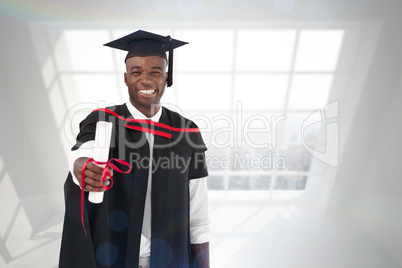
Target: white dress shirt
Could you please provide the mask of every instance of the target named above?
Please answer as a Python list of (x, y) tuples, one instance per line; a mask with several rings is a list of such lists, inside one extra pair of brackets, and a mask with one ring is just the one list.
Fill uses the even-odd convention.
[[(190, 180), (189, 186), (190, 204), (190, 244), (197, 244), (204, 243), (209, 241), (209, 220), (208, 211), (207, 180), (205, 176), (204, 178)], [(77, 150), (71, 151), (69, 164), (69, 168), (73, 178), (73, 180), (79, 187), (79, 183), (73, 172), (74, 168), (74, 163), (78, 158), (83, 157), (92, 158), (93, 154), (94, 141), (88, 141), (81, 145)], [(162, 111), (161, 107), (156, 114), (152, 118), (148, 118), (139, 111), (128, 101), (126, 105), (131, 115), (136, 119), (149, 119), (156, 122), (159, 122)], [(150, 239), (143, 235), (141, 235), (140, 257), (146, 257), (150, 256)], [(146, 203), (151, 201), (151, 196), (152, 166), (150, 166), (147, 191)], [(150, 147), (150, 160), (152, 158), (154, 135), (150, 133), (145, 133)], [(150, 217), (152, 217), (150, 210), (143, 213), (145, 214), (149, 213)], [(144, 224), (149, 224), (150, 222), (144, 219)], [(150, 209), (150, 205), (146, 204), (145, 207)]]

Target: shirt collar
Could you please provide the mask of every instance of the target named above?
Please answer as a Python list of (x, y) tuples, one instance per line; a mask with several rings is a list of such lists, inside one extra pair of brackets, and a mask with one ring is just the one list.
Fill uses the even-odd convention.
[(129, 99), (126, 103), (126, 105), (131, 115), (136, 119), (147, 119), (151, 120), (155, 122), (159, 122), (162, 112), (162, 105), (156, 114), (150, 118), (148, 118), (136, 108), (134, 107), (130, 101)]

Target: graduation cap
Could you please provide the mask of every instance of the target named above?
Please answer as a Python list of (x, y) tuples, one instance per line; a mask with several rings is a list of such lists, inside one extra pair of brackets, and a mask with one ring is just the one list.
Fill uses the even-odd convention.
[[(168, 77), (167, 86), (170, 87), (173, 82), (173, 49), (177, 48), (184, 45), (189, 43), (173, 39), (169, 36), (163, 36), (141, 30), (137, 31), (123, 37), (110, 42), (103, 45), (122, 50), (128, 51), (125, 61), (130, 57), (139, 56), (152, 56), (156, 55), (165, 58), (168, 62)], [(166, 55), (166, 51), (169, 51), (169, 59)]]

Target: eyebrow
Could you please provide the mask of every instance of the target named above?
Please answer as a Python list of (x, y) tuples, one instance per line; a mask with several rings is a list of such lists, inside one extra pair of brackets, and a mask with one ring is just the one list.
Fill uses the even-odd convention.
[(131, 70), (136, 69), (140, 69), (142, 67), (138, 66), (133, 66), (129, 69)]
[[(130, 72), (131, 71), (134, 69), (142, 69), (142, 67), (140, 66), (133, 66), (130, 68)], [(160, 67), (156, 66), (153, 67), (150, 68), (152, 69), (156, 69), (162, 71), (164, 70)]]
[(158, 70), (163, 71), (163, 69), (161, 67), (155, 66), (150, 68), (153, 70), (157, 69)]

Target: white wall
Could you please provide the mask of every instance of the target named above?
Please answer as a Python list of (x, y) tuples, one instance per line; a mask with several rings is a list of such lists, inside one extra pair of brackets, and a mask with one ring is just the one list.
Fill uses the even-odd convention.
[(402, 203), (401, 192), (402, 184), (401, 177), (402, 167), (400, 163), (400, 150), (402, 146), (401, 136), (402, 132), (402, 79), (401, 47), (402, 41), (401, 36), (396, 34), (399, 28), (397, 24), (386, 24), (380, 37), (379, 42), (357, 110), (344, 152), (343, 158), (336, 177), (331, 200), (338, 210), (345, 211), (382, 247), (402, 265), (402, 258), (400, 254), (402, 248), (402, 234), (400, 226), (402, 226), (402, 217), (400, 211)]

